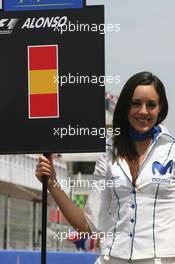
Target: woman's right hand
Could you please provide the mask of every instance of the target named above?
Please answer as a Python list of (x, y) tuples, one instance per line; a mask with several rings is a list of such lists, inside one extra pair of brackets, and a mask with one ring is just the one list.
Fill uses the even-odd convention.
[(38, 160), (38, 164), (36, 166), (35, 175), (40, 182), (42, 183), (43, 176), (47, 176), (48, 178), (48, 184), (54, 183), (56, 180), (56, 172), (53, 163), (52, 154), (48, 154), (47, 158), (44, 156), (40, 156)]

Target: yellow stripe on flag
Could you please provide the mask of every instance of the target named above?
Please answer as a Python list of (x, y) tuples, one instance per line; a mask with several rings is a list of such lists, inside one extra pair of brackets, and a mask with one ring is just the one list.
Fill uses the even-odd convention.
[(30, 82), (30, 94), (42, 94), (57, 93), (57, 85), (58, 87), (57, 78), (57, 70), (31, 70), (30, 72), (29, 70)]

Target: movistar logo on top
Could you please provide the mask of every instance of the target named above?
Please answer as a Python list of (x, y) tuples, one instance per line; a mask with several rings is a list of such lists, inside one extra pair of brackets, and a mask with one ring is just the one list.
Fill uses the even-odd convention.
[(174, 164), (172, 159), (167, 162), (168, 163), (162, 164), (158, 161), (154, 161), (152, 165), (152, 172), (154, 176), (152, 178), (152, 183), (167, 185), (173, 184), (175, 183), (175, 179), (170, 177), (170, 176), (172, 172)]
[(161, 174), (159, 175), (164, 175), (169, 172), (170, 173), (172, 172), (173, 166), (173, 160), (169, 160), (166, 164), (161, 164), (160, 162), (156, 161), (153, 162), (152, 167), (152, 171), (154, 175), (156, 174), (156, 170)]
[(4, 10), (7, 11), (15, 11), (22, 10), (20, 11), (27, 10), (31, 10), (46, 9), (44, 10), (53, 9), (58, 9), (77, 8), (82, 8), (84, 0), (12, 0), (4, 0)]

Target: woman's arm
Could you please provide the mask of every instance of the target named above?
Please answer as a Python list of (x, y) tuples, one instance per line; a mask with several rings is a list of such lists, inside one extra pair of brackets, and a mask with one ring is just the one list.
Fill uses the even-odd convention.
[(61, 189), (61, 187), (58, 182), (57, 184), (56, 178), (56, 174), (55, 169), (53, 164), (52, 155), (49, 155), (48, 158), (41, 156), (39, 158), (39, 162), (36, 167), (36, 176), (39, 180), (41, 183), (43, 175), (48, 177), (48, 188), (53, 198), (67, 220), (74, 228), (76, 230), (79, 232), (86, 232), (91, 233), (91, 231), (86, 219), (82, 210), (73, 204), (73, 203), (68, 197), (65, 192)]

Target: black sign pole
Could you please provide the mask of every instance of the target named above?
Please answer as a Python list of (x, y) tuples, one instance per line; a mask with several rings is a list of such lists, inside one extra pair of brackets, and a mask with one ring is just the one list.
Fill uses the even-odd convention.
[[(42, 194), (42, 230), (41, 247), (41, 264), (46, 264), (46, 260), (47, 244), (47, 190), (48, 180), (46, 175), (45, 177), (43, 177)], [(48, 155), (44, 153), (44, 155), (47, 159)]]

